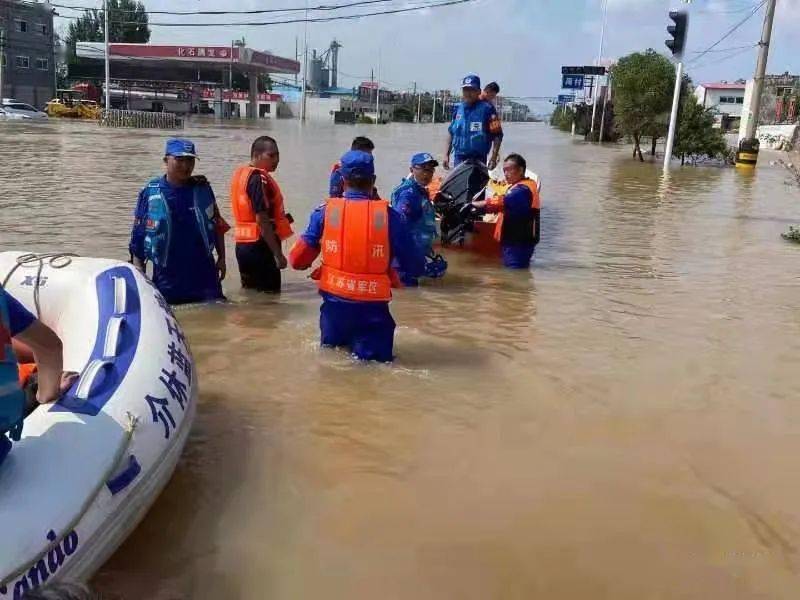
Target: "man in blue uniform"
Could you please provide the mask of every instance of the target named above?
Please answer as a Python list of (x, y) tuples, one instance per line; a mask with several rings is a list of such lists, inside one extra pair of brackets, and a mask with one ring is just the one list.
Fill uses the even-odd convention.
[(226, 272), (224, 234), (228, 227), (220, 215), (213, 192), (204, 176), (192, 176), (197, 156), (195, 146), (190, 140), (171, 139), (167, 142), (165, 153), (166, 174), (151, 181), (139, 194), (129, 248), (133, 264), (145, 273), (147, 261), (153, 263), (152, 282), (171, 305), (224, 299), (220, 284)]
[[(334, 198), (343, 197), (344, 191), (344, 178), (341, 171), (341, 166), (338, 162), (332, 166), (329, 182), (329, 197)], [(368, 138), (364, 136), (359, 136), (354, 138), (351, 144), (351, 151), (361, 151), (372, 154), (375, 147), (373, 142)], [(377, 190), (373, 197), (378, 198)]]
[(535, 249), (540, 239), (540, 214), (541, 204), (538, 183), (526, 177), (527, 164), (524, 158), (518, 154), (510, 154), (505, 160), (503, 167), (505, 180), (509, 187), (504, 195), (480, 201), (473, 201), (474, 206), (499, 215), (494, 236), (500, 242), (501, 246), (504, 266), (513, 269), (528, 269)]
[(477, 75), (471, 74), (464, 77), (462, 81), (462, 102), (454, 108), (453, 118), (448, 130), (446, 149), (444, 155), (443, 168), (450, 169), (450, 153), (454, 155), (455, 166), (466, 160), (477, 160), (486, 164), (492, 170), (497, 164), (503, 135), (501, 123), (493, 104), (481, 99), (481, 82)]
[(289, 261), (293, 268), (300, 270), (308, 269), (321, 252), (323, 265), (311, 276), (317, 279), (323, 301), (320, 312), (321, 342), (323, 346), (348, 348), (358, 359), (390, 362), (393, 358), (393, 339), (395, 323), (389, 311), (390, 287), (401, 286), (389, 263), (395, 259), (403, 271), (412, 276), (419, 276), (424, 270), (424, 259), (410, 238), (401, 216), (384, 201), (371, 199), (375, 179), (374, 162), (371, 154), (351, 150), (340, 159), (345, 188), (343, 199), (331, 198), (312, 212), (307, 230), (301, 235), (290, 253)]
[[(413, 155), (410, 162), (410, 173), (392, 193), (391, 200), (392, 206), (403, 218), (419, 253), (429, 259), (426, 263), (425, 275), (434, 278), (443, 276), (448, 264), (440, 255), (434, 255), (432, 245), (437, 233), (434, 208), (427, 188), (431, 183), (438, 163), (430, 153), (423, 152)], [(418, 278), (405, 273), (401, 268), (397, 270), (404, 285), (409, 286), (418, 286)]]
[(37, 390), (29, 410), (39, 403), (49, 403), (57, 400), (74, 383), (75, 375), (63, 373), (62, 343), (56, 334), (48, 327), (39, 321), (16, 299), (0, 286), (0, 463), (11, 448), (11, 439), (18, 440), (21, 432), (22, 420), (26, 410), (24, 393), (18, 375), (19, 368), (16, 353), (20, 353), (20, 359), (35, 362), (37, 369)]

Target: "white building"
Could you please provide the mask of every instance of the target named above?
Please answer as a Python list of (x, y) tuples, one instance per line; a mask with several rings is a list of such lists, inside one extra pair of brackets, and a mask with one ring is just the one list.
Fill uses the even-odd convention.
[(695, 89), (694, 93), (698, 101), (703, 107), (714, 111), (721, 126), (725, 130), (738, 127), (744, 105), (745, 91), (745, 81), (731, 83), (723, 82), (699, 84)]

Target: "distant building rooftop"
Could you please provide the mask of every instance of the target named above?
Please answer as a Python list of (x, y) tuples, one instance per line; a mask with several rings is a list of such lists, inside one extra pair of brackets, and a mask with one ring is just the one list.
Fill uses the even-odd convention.
[(701, 83), (700, 85), (706, 89), (735, 89), (744, 90), (747, 85), (743, 82), (739, 83), (739, 82), (730, 83), (726, 82), (715, 82), (711, 83)]

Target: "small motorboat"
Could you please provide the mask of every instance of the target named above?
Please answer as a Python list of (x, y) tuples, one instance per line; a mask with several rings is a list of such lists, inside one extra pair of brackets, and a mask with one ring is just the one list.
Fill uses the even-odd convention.
[(81, 374), (67, 394), (56, 403), (37, 407), (25, 420), (21, 434), (0, 466), (0, 599), (17, 599), (45, 582), (62, 580), (85, 581), (102, 565), (142, 519), (175, 470), (194, 418), (198, 390), (196, 369), (185, 335), (164, 298), (136, 268), (118, 261), (62, 255), (37, 255), (0, 252), (0, 281), (9, 292), (58, 334), (64, 345), (64, 368)]
[[(492, 197), (505, 194), (510, 186), (504, 181), (504, 176), (500, 165), (490, 172), (481, 161), (465, 161), (455, 168), (439, 186), (433, 201), (439, 217), (441, 247), (463, 249), (487, 256), (496, 257), (501, 255), (500, 243), (493, 237), (498, 216), (493, 214), (482, 214), (475, 210), (471, 203), (484, 197)], [(526, 177), (536, 182), (541, 192), (541, 182), (539, 176), (530, 170), (526, 170)]]

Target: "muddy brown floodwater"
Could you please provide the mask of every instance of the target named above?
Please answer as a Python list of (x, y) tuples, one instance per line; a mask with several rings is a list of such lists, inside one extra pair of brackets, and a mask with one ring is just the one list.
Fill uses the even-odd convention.
[[(800, 191), (786, 186), (786, 173), (764, 160), (754, 176), (716, 168), (676, 168), (666, 184), (657, 165), (632, 162), (627, 148), (597, 148), (538, 124), (508, 125), (504, 149), (521, 152), (543, 179), (543, 235), (531, 272), (505, 272), (492, 262), (450, 252), (450, 274), (442, 281), (397, 294), (393, 309), (398, 325), (394, 366), (359, 365), (341, 353), (318, 349), (318, 296), (305, 275), (288, 272), (280, 299), (241, 292), (231, 247), (226, 288), (231, 304), (179, 311), (199, 367), (201, 391), (197, 423), (174, 477), (139, 527), (92, 581), (100, 591), (132, 600), (190, 598), (627, 599), (796, 598), (800, 584), (800, 320), (799, 249), (778, 236), (800, 218)], [(136, 191), (159, 169), (165, 132), (100, 129), (90, 124), (55, 122), (42, 126), (0, 125), (0, 243), (3, 249), (54, 250), (124, 258)], [(328, 169), (358, 131), (375, 139), (380, 189), (388, 194), (413, 151), (441, 151), (442, 126), (333, 127), (277, 122), (262, 129), (195, 124), (187, 131), (202, 155), (197, 171), (209, 176), (227, 217), (229, 176), (257, 134), (267, 131), (279, 138), (282, 161), (277, 175), (300, 226), (325, 194)]]

